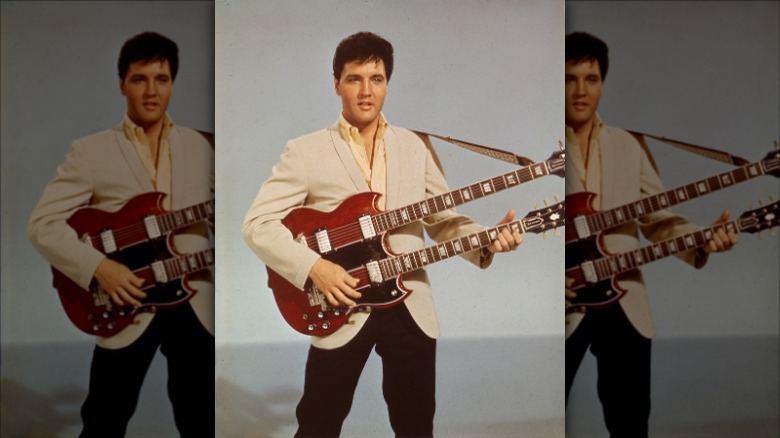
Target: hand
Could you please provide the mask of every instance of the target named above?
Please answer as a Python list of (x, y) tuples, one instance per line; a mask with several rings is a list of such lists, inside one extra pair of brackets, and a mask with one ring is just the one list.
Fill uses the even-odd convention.
[[(726, 251), (730, 250), (738, 240), (737, 234), (732, 231), (727, 232), (722, 228), (717, 228), (709, 242), (704, 247), (705, 252), (709, 253)], [(716, 225), (727, 221), (729, 216), (729, 211), (725, 209), (721, 215), (712, 225)]]
[(342, 267), (323, 258), (319, 258), (315, 263), (310, 271), (309, 276), (315, 285), (325, 296), (327, 300), (331, 305), (336, 307), (345, 306), (353, 307), (358, 304), (353, 299), (359, 299), (362, 295), (354, 289), (359, 283), (358, 279), (348, 274)]
[[(516, 250), (522, 241), (522, 237), (518, 231), (511, 231), (507, 228), (503, 228), (496, 239), (488, 248), (491, 253), (512, 251)], [(511, 222), (514, 218), (514, 211), (510, 209), (502, 220), (495, 225), (498, 226)]]
[(133, 274), (127, 267), (108, 258), (104, 258), (100, 263), (97, 268), (94, 275), (100, 286), (110, 297), (116, 305), (121, 306), (128, 304), (138, 308), (142, 303), (135, 298), (141, 299), (146, 298), (147, 294), (140, 290), (145, 280)]

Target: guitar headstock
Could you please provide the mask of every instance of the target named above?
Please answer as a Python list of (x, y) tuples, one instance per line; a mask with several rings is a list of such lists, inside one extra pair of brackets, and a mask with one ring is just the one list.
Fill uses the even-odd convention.
[(565, 152), (564, 148), (554, 152), (546, 161), (549, 173), (561, 177), (565, 177)]
[(542, 232), (562, 226), (565, 222), (565, 201), (561, 201), (552, 205), (546, 206), (529, 212), (522, 220), (526, 232), (542, 233)]
[(770, 175), (777, 177), (780, 177), (780, 149), (777, 148), (777, 143), (775, 143), (776, 146), (774, 150), (770, 151), (762, 161), (762, 166), (765, 174)]
[(770, 204), (751, 210), (745, 212), (740, 216), (738, 220), (740, 231), (754, 233), (780, 225), (780, 201), (775, 201)]

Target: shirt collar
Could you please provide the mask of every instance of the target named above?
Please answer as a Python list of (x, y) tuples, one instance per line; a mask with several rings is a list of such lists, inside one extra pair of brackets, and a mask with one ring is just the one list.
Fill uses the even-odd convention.
[[(141, 144), (148, 145), (148, 139), (143, 128), (138, 125), (134, 122), (132, 120), (126, 112), (124, 118), (124, 122), (123, 124), (126, 137), (132, 142), (140, 142)], [(161, 140), (166, 140), (170, 131), (174, 124), (166, 112), (164, 116), (162, 133), (161, 136)]]
[[(342, 113), (339, 114), (339, 123), (340, 133), (342, 137), (347, 143), (354, 142), (359, 145), (363, 145), (363, 141), (361, 136), (357, 127), (349, 123)], [(376, 137), (377, 141), (383, 139), (385, 133), (389, 125), (384, 116), (380, 111), (379, 122)]]

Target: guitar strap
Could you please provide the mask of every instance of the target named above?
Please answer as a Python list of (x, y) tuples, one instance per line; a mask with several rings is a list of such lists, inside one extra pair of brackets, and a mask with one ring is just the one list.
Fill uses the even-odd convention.
[(411, 130), (419, 135), (434, 137), (439, 139), (456, 145), (462, 148), (488, 156), (492, 158), (523, 166), (528, 166), (535, 163), (534, 161), (528, 158), (506, 151), (499, 149), (476, 144), (457, 139), (447, 136), (442, 136), (421, 131), (415, 130)]
[(680, 141), (676, 140), (636, 131), (626, 130), (636, 137), (646, 137), (654, 139), (658, 141), (701, 156), (725, 163), (737, 166), (742, 166), (750, 163), (749, 161), (741, 157), (717, 150)]

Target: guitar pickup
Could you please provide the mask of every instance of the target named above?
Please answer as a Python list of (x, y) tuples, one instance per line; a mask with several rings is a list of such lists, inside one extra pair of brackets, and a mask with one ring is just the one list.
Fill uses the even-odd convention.
[(143, 222), (146, 229), (147, 235), (150, 240), (158, 238), (162, 235), (157, 220), (157, 216), (151, 215), (144, 218)]
[(592, 261), (588, 261), (581, 264), (582, 271), (586, 282), (590, 284), (594, 284), (598, 282), (598, 278)]
[(153, 276), (158, 284), (163, 284), (168, 282), (168, 277), (164, 265), (163, 261), (154, 261), (150, 266), (152, 270)]
[(118, 249), (114, 237), (113, 232), (110, 228), (101, 232), (100, 235), (101, 242), (105, 253), (108, 254), (115, 252)]
[(383, 277), (379, 265), (377, 261), (373, 261), (366, 264), (366, 268), (370, 281), (374, 284), (379, 284), (383, 282)]
[(586, 220), (586, 216), (581, 215), (574, 218), (574, 224), (576, 232), (578, 237), (582, 239), (590, 237), (592, 234), (587, 224)]
[(327, 229), (320, 229), (315, 232), (315, 237), (320, 254), (324, 254), (330, 252), (332, 248), (328, 234)]
[(368, 240), (373, 238), (376, 236), (376, 232), (373, 223), (369, 214), (364, 214), (358, 218), (358, 222), (364, 239)]

